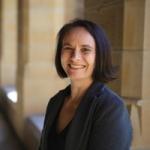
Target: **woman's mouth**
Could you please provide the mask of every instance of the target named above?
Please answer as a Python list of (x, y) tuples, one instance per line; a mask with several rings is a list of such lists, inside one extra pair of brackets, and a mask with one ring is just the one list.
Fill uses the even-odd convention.
[(79, 65), (73, 64), (69, 64), (69, 68), (74, 69), (81, 69), (85, 68), (85, 65)]

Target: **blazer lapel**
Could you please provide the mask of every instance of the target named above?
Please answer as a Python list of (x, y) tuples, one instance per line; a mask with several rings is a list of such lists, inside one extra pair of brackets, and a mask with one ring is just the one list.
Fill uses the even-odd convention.
[(96, 94), (100, 94), (100, 90), (102, 89), (103, 85), (104, 84), (98, 83), (94, 83), (89, 89), (81, 102), (71, 123), (70, 127), (68, 131), (68, 134), (66, 138), (66, 145), (65, 149), (68, 150), (86, 150), (87, 143), (90, 131), (92, 124), (92, 117), (95, 109), (94, 108), (96, 107), (96, 103), (94, 102), (94, 98), (96, 98)]
[(43, 143), (44, 148), (43, 149), (47, 150), (48, 148), (47, 149), (48, 142), (49, 136), (48, 138), (50, 131), (51, 133), (52, 126), (54, 122), (61, 107), (64, 101), (64, 95), (62, 92), (58, 94), (54, 101), (55, 102), (51, 102), (54, 104), (50, 104), (50, 109), (46, 110), (48, 111), (48, 118), (46, 118), (46, 122), (43, 132), (43, 137), (45, 137), (45, 140), (43, 140), (44, 144)]
[(62, 105), (63, 105), (65, 98), (70, 92), (70, 85), (68, 86), (63, 90), (60, 91), (56, 96), (55, 98), (54, 96), (54, 102), (51, 102), (54, 104), (50, 104), (50, 108), (48, 108), (48, 117), (46, 121), (47, 121), (46, 124), (45, 129), (46, 127), (46, 132), (51, 129), (51, 127), (55, 120), (59, 111), (60, 110)]
[(53, 105), (49, 112), (49, 114), (47, 120), (46, 127), (45, 127), (48, 131), (48, 127), (50, 129), (54, 121), (55, 120), (58, 113), (63, 102), (64, 101), (62, 96), (58, 96), (56, 101)]

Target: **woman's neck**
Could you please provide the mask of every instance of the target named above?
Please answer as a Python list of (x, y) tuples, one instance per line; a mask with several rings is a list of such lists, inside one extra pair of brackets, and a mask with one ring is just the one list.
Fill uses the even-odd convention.
[(85, 93), (86, 91), (92, 83), (94, 81), (91, 80), (87, 81), (83, 82), (85, 81), (73, 81), (75, 82), (71, 81), (71, 91), (70, 100), (80, 100)]

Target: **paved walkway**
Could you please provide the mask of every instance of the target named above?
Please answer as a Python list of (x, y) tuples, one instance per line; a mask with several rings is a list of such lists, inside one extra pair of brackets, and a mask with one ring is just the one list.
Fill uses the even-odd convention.
[(1, 113), (0, 114), (0, 150), (23, 150), (19, 144), (17, 140), (8, 126), (7, 122), (5, 121)]

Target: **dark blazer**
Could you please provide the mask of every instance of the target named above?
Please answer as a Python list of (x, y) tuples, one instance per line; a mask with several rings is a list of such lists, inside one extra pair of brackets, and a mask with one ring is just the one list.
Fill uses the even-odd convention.
[[(65, 150), (129, 150), (130, 148), (132, 136), (132, 131), (130, 119), (126, 108), (121, 98), (111, 90), (105, 85), (101, 83), (93, 83), (91, 87), (88, 90), (76, 111), (76, 113), (70, 125), (66, 139)], [(61, 107), (65, 98), (70, 92), (70, 85), (66, 89), (62, 90), (55, 95), (49, 102), (46, 113), (44, 125), (42, 133), (40, 146), (39, 150), (48, 150), (47, 146), (48, 144), (48, 137), (55, 119), (57, 114)]]

